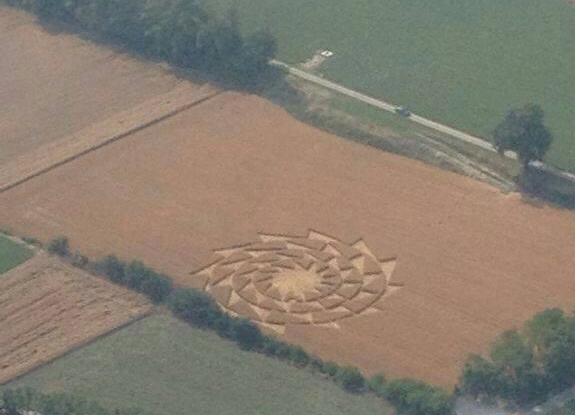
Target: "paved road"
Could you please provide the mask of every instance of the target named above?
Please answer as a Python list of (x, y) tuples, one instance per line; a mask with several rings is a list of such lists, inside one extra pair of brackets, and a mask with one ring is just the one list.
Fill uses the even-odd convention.
[[(350, 89), (342, 85), (332, 82), (321, 77), (299, 69), (277, 60), (272, 60), (270, 64), (285, 69), (291, 74), (298, 77), (368, 104), (395, 114), (395, 105), (369, 96), (359, 92)], [(414, 114), (408, 118), (414, 122), (427, 127), (454, 137), (487, 150), (495, 152), (494, 147), (487, 141), (447, 126)]]
[[(395, 113), (395, 105), (369, 96), (305, 71), (292, 66), (278, 60), (272, 60), (270, 63), (275, 66), (285, 69), (292, 75), (337, 92), (391, 113)], [(414, 122), (481, 148), (489, 151), (496, 152), (492, 144), (488, 141), (426, 118), (413, 114), (408, 118)], [(539, 162), (534, 162), (532, 165), (542, 170), (550, 172), (565, 179), (575, 182), (575, 175), (552, 167)], [(504, 154), (510, 158), (517, 159), (516, 153), (508, 151)]]

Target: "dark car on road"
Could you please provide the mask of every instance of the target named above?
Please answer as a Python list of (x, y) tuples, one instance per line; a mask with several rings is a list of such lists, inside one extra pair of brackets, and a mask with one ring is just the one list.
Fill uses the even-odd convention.
[(395, 113), (401, 116), (405, 117), (409, 117), (411, 114), (411, 112), (406, 108), (402, 106), (396, 106), (394, 109)]

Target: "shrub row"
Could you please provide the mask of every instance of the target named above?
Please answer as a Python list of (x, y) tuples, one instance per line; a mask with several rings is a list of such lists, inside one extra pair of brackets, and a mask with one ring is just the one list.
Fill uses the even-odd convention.
[(275, 39), (267, 32), (257, 32), (248, 36), (241, 35), (236, 14), (231, 11), (227, 18), (220, 19), (207, 12), (199, 0), (0, 0), (5, 4), (23, 8), (36, 14), (42, 20), (72, 24), (84, 30), (95, 34), (109, 42), (120, 45), (135, 52), (157, 59), (164, 60), (177, 67), (202, 71), (241, 88), (256, 89), (271, 71), (268, 61), (275, 56), (277, 47)]
[(571, 386), (575, 381), (575, 315), (566, 315), (561, 309), (554, 308), (542, 311), (526, 322), (522, 330), (509, 330), (500, 335), (491, 348), (488, 359), (474, 354), (466, 362), (460, 381), (460, 390), (473, 396), (482, 396), (501, 399), (520, 405), (530, 404), (544, 399), (551, 394)]
[(144, 411), (134, 408), (110, 411), (93, 402), (68, 394), (43, 394), (27, 387), (23, 389), (19, 389), (0, 391), (0, 414), (7, 415), (28, 415), (34, 413), (44, 415), (143, 415)]
[(119, 285), (129, 288), (146, 296), (149, 300), (156, 304), (164, 302), (174, 289), (171, 279), (166, 275), (158, 273), (141, 262), (137, 261), (125, 262), (112, 255), (107, 256), (98, 260), (92, 262), (85, 256), (77, 252), (71, 252), (70, 245), (68, 239), (64, 237), (59, 237), (52, 240), (47, 247), (48, 252), (61, 257), (69, 261), (73, 265), (77, 267), (86, 269), (104, 276), (112, 282)]
[(108, 277), (112, 282), (129, 288), (143, 294), (156, 304), (163, 302), (173, 291), (173, 285), (171, 279), (165, 275), (156, 272), (139, 261), (124, 262), (111, 255), (93, 263), (92, 266), (98, 272)]
[[(289, 363), (299, 368), (306, 368), (314, 372), (323, 374), (347, 391), (353, 393), (372, 393), (386, 399), (407, 415), (447, 415), (452, 413), (453, 403), (451, 397), (440, 389), (412, 380), (403, 380), (386, 382), (382, 374), (366, 380), (357, 368), (345, 366), (310, 355), (302, 347), (283, 342), (272, 336), (265, 335), (258, 326), (246, 319), (231, 316), (223, 311), (211, 296), (204, 292), (189, 288), (174, 287), (169, 277), (157, 273), (137, 260), (127, 263), (111, 255), (93, 262), (88, 262), (87, 267), (117, 284), (125, 286), (144, 294), (154, 302), (165, 304), (174, 316), (196, 327), (214, 331), (220, 336), (236, 343), (241, 349), (260, 353)], [(68, 241), (63, 238), (58, 238), (49, 244), (50, 251), (74, 262), (78, 254), (71, 254)]]
[(409, 379), (402, 379), (390, 381), (385, 383), (378, 379), (374, 379), (370, 382), (370, 386), (375, 394), (386, 399), (397, 408), (399, 412), (408, 415), (442, 415), (450, 413), (453, 407), (453, 398), (442, 390), (430, 386), (422, 382)]

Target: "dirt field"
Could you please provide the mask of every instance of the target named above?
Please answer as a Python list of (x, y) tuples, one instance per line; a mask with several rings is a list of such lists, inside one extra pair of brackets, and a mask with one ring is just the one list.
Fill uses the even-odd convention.
[(0, 372), (0, 385), (48, 361), (113, 329), (123, 325), (146, 313), (151, 308), (144, 298), (73, 268), (55, 259), (40, 255), (0, 277)]
[[(43, 157), (53, 159), (49, 154), (56, 152), (64, 159), (69, 152), (70, 142), (75, 142), (73, 151), (96, 145), (100, 141), (160, 117), (164, 114), (203, 97), (209, 89), (183, 82), (156, 65), (144, 64), (133, 59), (65, 34), (48, 34), (45, 29), (35, 23), (30, 15), (0, 6), (0, 69), (0, 89), (2, 96), (0, 107), (0, 186), (4, 186), (7, 180), (14, 178), (14, 165), (18, 166), (18, 173), (30, 173), (31, 165), (38, 169)], [(12, 160), (14, 164), (10, 167), (3, 165)], [(26, 153), (28, 158), (18, 159)], [(27, 153), (36, 150), (32, 155)]]
[[(321, 357), (358, 366), (369, 373), (384, 371), (390, 377), (411, 376), (447, 386), (453, 384), (468, 353), (482, 351), (503, 330), (520, 324), (534, 312), (550, 306), (575, 306), (575, 214), (524, 202), (516, 195), (504, 195), (486, 185), (329, 135), (294, 120), (282, 110), (261, 98), (227, 92), (74, 160), (0, 194), (0, 227), (46, 240), (61, 235), (69, 236), (74, 247), (92, 256), (113, 253), (126, 258), (142, 258), (147, 264), (169, 273), (180, 282), (208, 289), (229, 311), (263, 321), (287, 339), (302, 344)], [(113, 96), (101, 96), (101, 103), (73, 109), (62, 105), (56, 114), (37, 107), (28, 113), (29, 119), (2, 117), (2, 138), (5, 130), (24, 123), (30, 137), (33, 129), (47, 131), (46, 137), (62, 137), (79, 110), (78, 118), (92, 116), (91, 109), (117, 110)], [(5, 56), (26, 55), (31, 49), (39, 63), (43, 59), (42, 47), (56, 40), (17, 23), (6, 44), (30, 41), (30, 48), (4, 50)], [(61, 93), (66, 71), (38, 93), (46, 108)], [(84, 42), (64, 40), (67, 50), (46, 48), (46, 60), (57, 62), (71, 50), (84, 50)], [(95, 72), (85, 87), (92, 88), (125, 79), (121, 72), (99, 80)], [(36, 83), (21, 83), (22, 93), (2, 102), (17, 102), (23, 95), (34, 101)], [(13, 62), (14, 68), (31, 66), (24, 58)], [(317, 280), (312, 284), (305, 281), (307, 275)], [(4, 32), (12, 25), (4, 19)]]

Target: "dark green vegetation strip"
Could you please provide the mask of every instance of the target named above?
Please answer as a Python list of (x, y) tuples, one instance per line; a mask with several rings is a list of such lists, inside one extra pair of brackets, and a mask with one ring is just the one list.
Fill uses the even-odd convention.
[(278, 40), (280, 59), (293, 64), (308, 60), (318, 48), (328, 48), (336, 54), (319, 67), (327, 78), (376, 97), (409, 107), (419, 114), (469, 132), (486, 137), (509, 109), (530, 102), (539, 103), (543, 108), (557, 141), (547, 158), (548, 162), (558, 167), (575, 171), (575, 119), (572, 115), (572, 103), (575, 96), (575, 78), (572, 73), (575, 62), (575, 7), (566, 0), (354, 0), (204, 0), (212, 9), (222, 12), (232, 5), (237, 6), (244, 28), (269, 28)]
[(52, 363), (8, 385), (10, 388), (28, 386), (46, 392), (66, 391), (93, 399), (108, 407), (120, 407), (137, 406), (158, 414), (180, 415), (199, 414), (211, 415), (268, 414), (280, 415), (284, 414), (335, 415), (342, 414), (367, 415), (391, 413), (390, 409), (384, 407), (378, 398), (347, 394), (331, 382), (319, 381), (317, 376), (258, 354), (238, 350), (232, 343), (221, 339), (213, 333), (197, 329), (169, 316), (159, 314), (147, 318)]
[(25, 246), (14, 242), (0, 233), (0, 275), (11, 269), (23, 263), (32, 257), (33, 253)]

